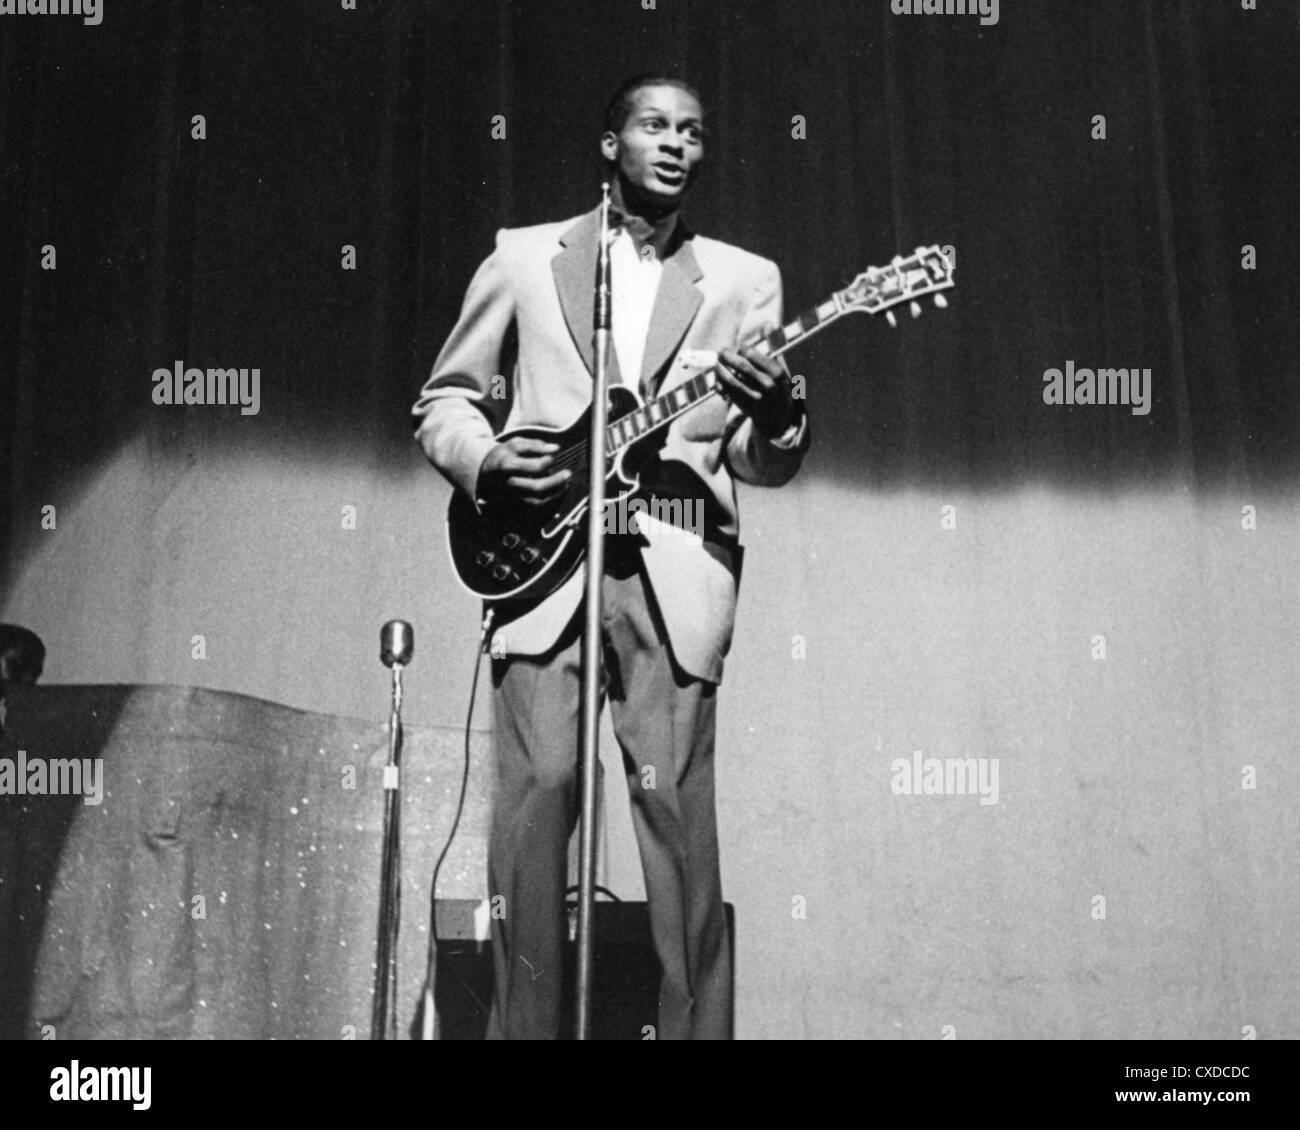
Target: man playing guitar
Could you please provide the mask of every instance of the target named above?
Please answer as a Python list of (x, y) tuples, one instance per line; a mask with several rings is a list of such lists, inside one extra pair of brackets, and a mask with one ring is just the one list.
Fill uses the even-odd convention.
[[(773, 262), (687, 230), (678, 211), (705, 158), (704, 129), (699, 97), (679, 79), (642, 74), (622, 85), (609, 105), (599, 147), (613, 177), (612, 209), (620, 227), (611, 248), (613, 292), (611, 379), (649, 401), (715, 366), (721, 393), (666, 425), (640, 477), (646, 495), (699, 499), (705, 519), (698, 538), (656, 522), (641, 522), (639, 532), (608, 536), (603, 584), (603, 682), (625, 767), (646, 884), (653, 938), (663, 971), (657, 1039), (731, 1037), (731, 968), (721, 889), (714, 791), (716, 693), (731, 640), (741, 564), (735, 481), (778, 487), (795, 475), (809, 446), (809, 426), (783, 361), (746, 345), (782, 326), (782, 280)], [(593, 290), (600, 230), (599, 209), (566, 221), (498, 232), (495, 250), (472, 279), (460, 315), (415, 406), (417, 438), (431, 462), (479, 509), (553, 506), (574, 478), (555, 444), (538, 438), (496, 436), (525, 424), (563, 429), (591, 405)], [(577, 821), (582, 570), (539, 601), (517, 607), (493, 635), (494, 737), (498, 776), (489, 849), (489, 896), (504, 896), (504, 916), (492, 916), (496, 992), (488, 1032), (492, 1038), (557, 1038), (559, 1034), (567, 843)]]

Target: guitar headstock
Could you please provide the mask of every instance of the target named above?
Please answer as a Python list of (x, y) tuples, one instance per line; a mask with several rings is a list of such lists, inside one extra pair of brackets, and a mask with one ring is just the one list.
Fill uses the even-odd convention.
[(948, 253), (952, 248), (941, 249), (936, 245), (925, 248), (918, 248), (911, 256), (896, 256), (887, 267), (871, 267), (861, 274), (846, 288), (836, 293), (835, 299), (844, 312), (859, 311), (871, 314), (885, 313), (891, 325), (897, 324), (891, 308), (910, 301), (913, 317), (919, 317), (922, 309), (917, 299), (933, 294), (936, 306), (945, 307), (946, 302), (941, 292), (954, 286), (952, 265)]

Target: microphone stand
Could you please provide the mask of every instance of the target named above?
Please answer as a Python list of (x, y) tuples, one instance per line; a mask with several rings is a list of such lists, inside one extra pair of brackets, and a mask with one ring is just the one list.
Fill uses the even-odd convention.
[(607, 468), (606, 443), (609, 380), (608, 365), (611, 330), (611, 298), (609, 230), (610, 185), (602, 184), (599, 250), (595, 288), (594, 333), (595, 368), (589, 442), (589, 494), (585, 588), (585, 622), (582, 652), (582, 753), (576, 1000), (576, 1040), (588, 1040), (590, 1033), (596, 846), (596, 795), (599, 736), (600, 679), (601, 671), (602, 584), (604, 569), (603, 513), (605, 508)]
[(397, 958), (400, 923), (400, 786), (402, 671), (413, 651), (413, 634), (408, 623), (393, 621), (385, 625), (381, 633), (381, 660), (392, 669), (392, 701), (389, 724), (389, 751), (383, 777), (384, 799), (383, 837), (376, 969), (372, 1006), (371, 1040), (397, 1040)]

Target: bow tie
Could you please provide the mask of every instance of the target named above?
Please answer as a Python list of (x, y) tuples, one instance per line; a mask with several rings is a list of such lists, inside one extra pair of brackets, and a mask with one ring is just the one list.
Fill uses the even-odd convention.
[(642, 217), (629, 214), (614, 204), (609, 207), (609, 221), (612, 228), (625, 228), (638, 244), (648, 241), (654, 237), (655, 227)]

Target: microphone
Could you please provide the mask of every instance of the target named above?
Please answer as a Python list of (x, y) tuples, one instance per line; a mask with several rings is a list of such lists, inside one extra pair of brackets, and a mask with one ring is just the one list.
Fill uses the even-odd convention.
[(383, 833), (377, 949), (372, 1010), (371, 1038), (377, 1040), (396, 1040), (398, 966), (397, 951), (400, 923), (400, 838), (398, 793), (400, 785), (402, 669), (410, 663), (414, 648), (412, 625), (402, 620), (392, 620), (382, 626), (380, 636), (380, 659), (392, 672), (392, 703), (389, 726), (389, 751), (383, 777), (384, 797)]
[(383, 625), (380, 636), (380, 658), (384, 665), (391, 668), (395, 665), (404, 667), (410, 664), (414, 649), (413, 628), (409, 623), (401, 620), (392, 620)]
[(601, 232), (596, 269), (593, 327), (597, 334), (610, 331), (612, 310), (611, 305), (612, 296), (611, 285), (610, 246), (611, 227), (610, 220), (610, 185), (606, 181), (602, 184), (601, 221)]

